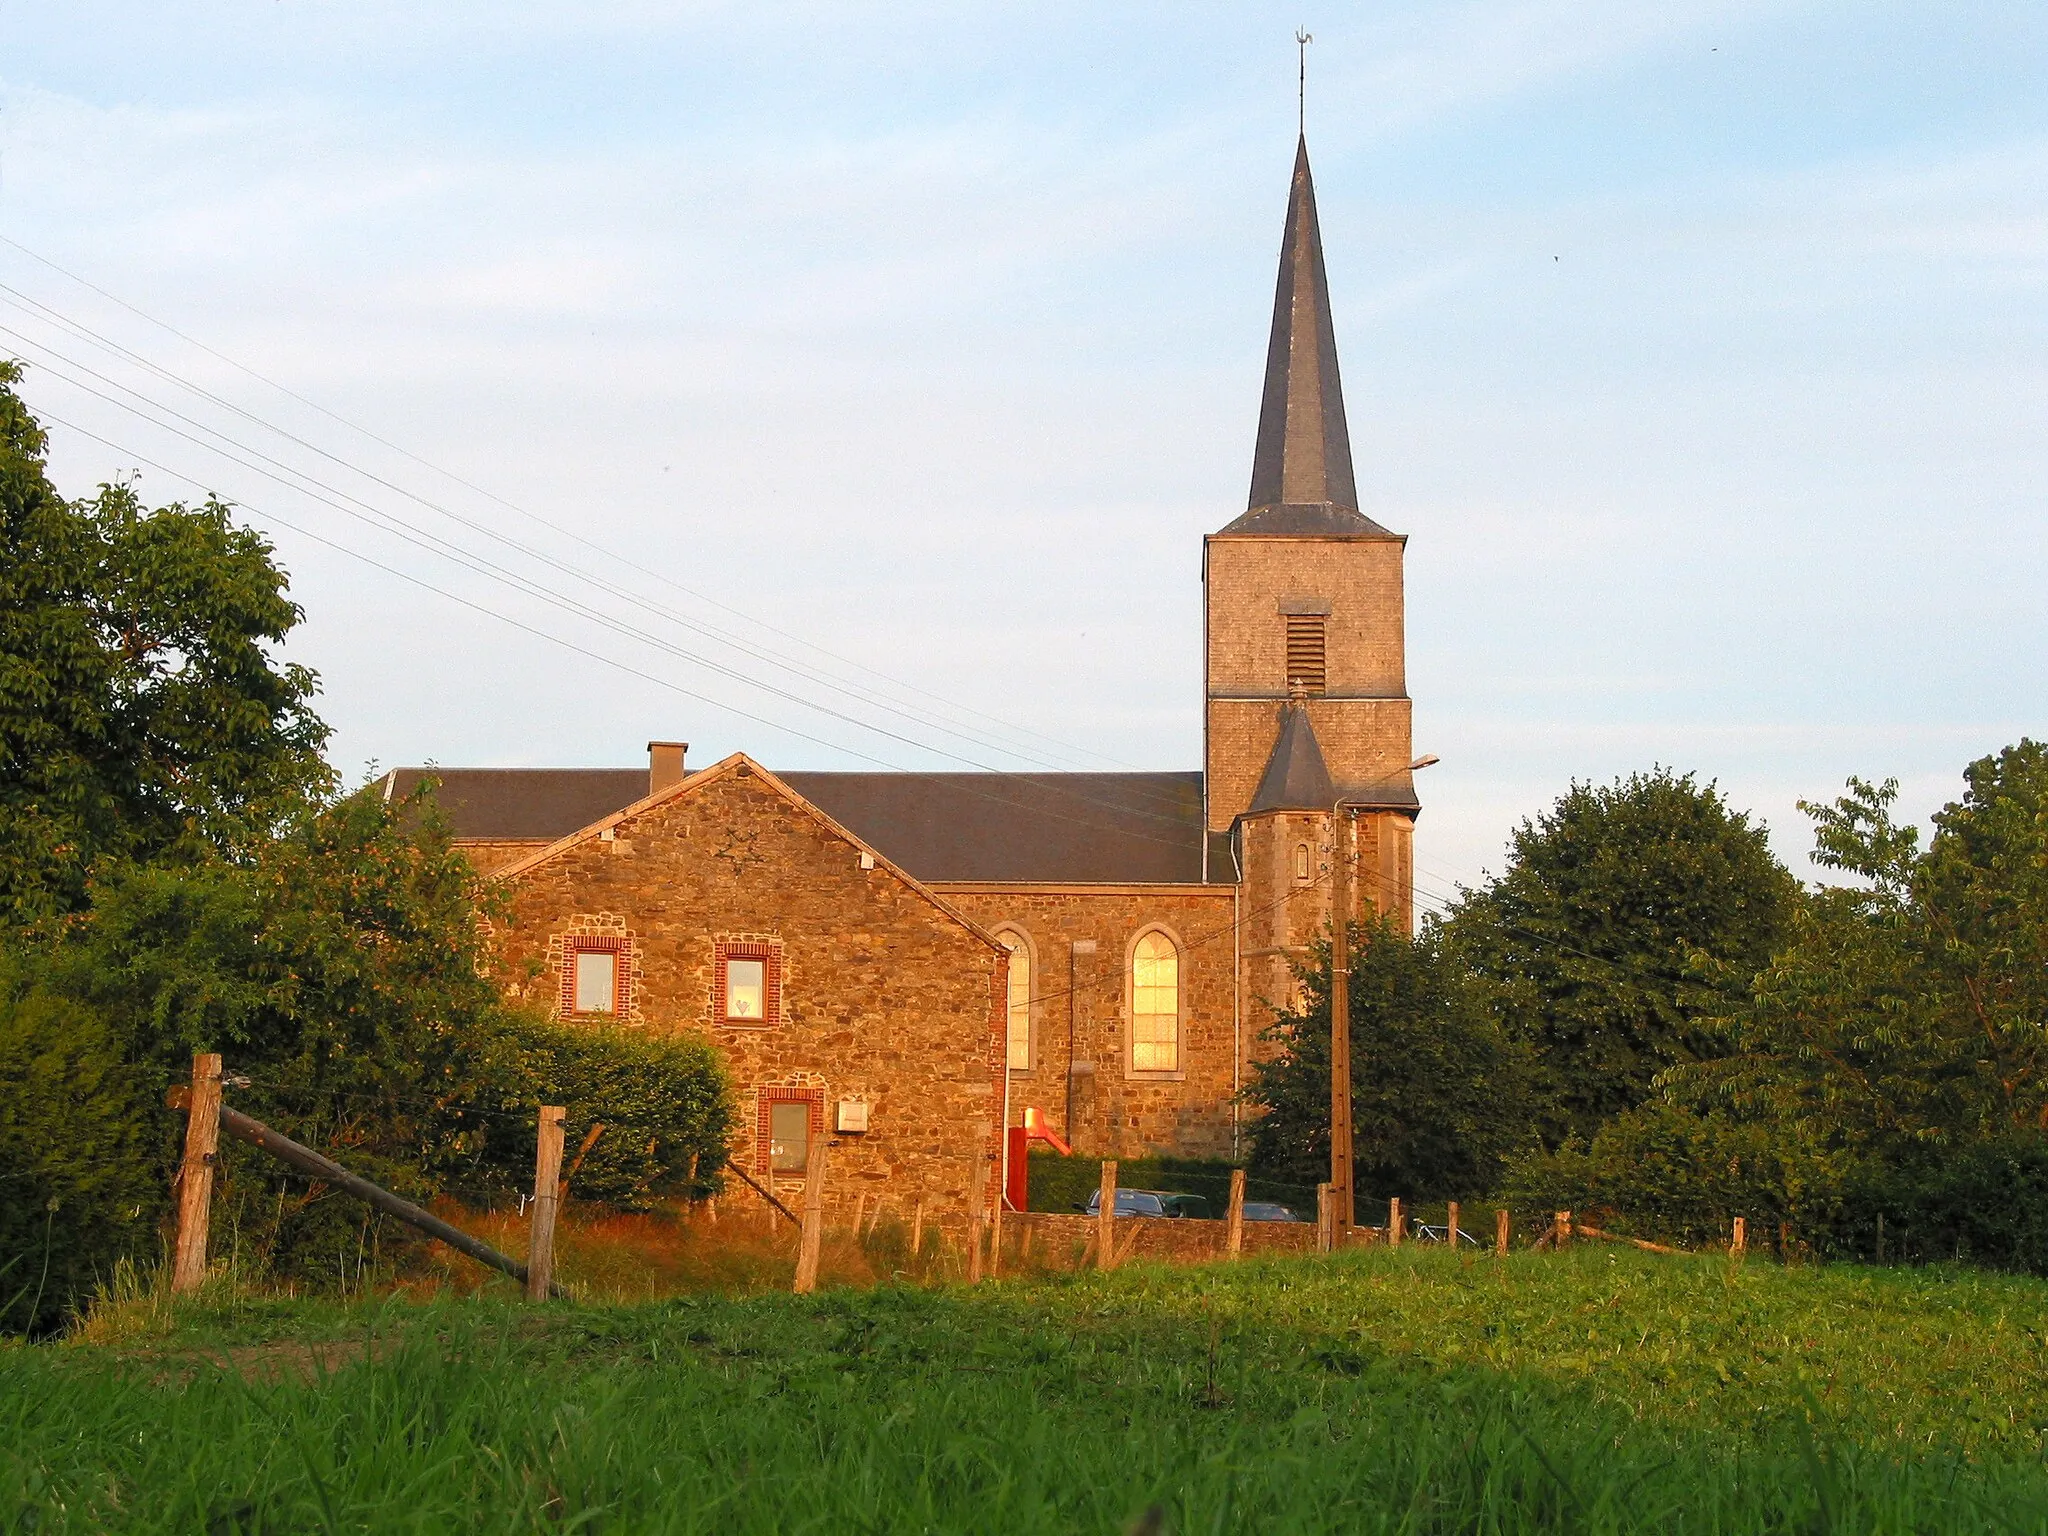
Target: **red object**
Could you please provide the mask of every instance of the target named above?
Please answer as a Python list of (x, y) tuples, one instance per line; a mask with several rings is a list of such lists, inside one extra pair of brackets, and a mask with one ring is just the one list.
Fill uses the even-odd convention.
[(1027, 1208), (1029, 1175), (1028, 1160), (1029, 1131), (1023, 1126), (1008, 1129), (1007, 1180), (1004, 1197), (1008, 1209), (1021, 1212)]
[(1007, 1129), (1007, 1179), (1004, 1198), (1009, 1209), (1020, 1211), (1028, 1209), (1028, 1174), (1029, 1146), (1032, 1141), (1045, 1142), (1063, 1155), (1073, 1155), (1069, 1144), (1045, 1125), (1042, 1112), (1035, 1107), (1026, 1106), (1023, 1111), (1023, 1124)]

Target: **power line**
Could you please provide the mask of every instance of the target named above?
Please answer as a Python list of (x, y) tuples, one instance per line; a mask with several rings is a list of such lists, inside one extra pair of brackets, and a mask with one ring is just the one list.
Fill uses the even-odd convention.
[[(864, 701), (894, 715), (980, 746), (1027, 758), (1031, 755), (984, 732), (963, 729), (928, 711), (905, 708), (882, 695), (743, 640), (723, 630), (648, 601), (632, 590), (587, 572), (335, 454), (209, 390), (8, 285), (0, 284), (0, 302), (31, 311), (35, 318), (130, 363), (343, 469), (567, 576), (586, 583), (656, 619), (676, 625), (767, 664), (831, 687), (849, 688)], [(2, 333), (172, 414), (202, 430), (230, 441), (245, 452), (260, 454), (260, 450), (183, 415), (38, 340), (1, 326)], [(631, 565), (638, 574), (653, 575), (642, 566)]]
[(658, 572), (648, 572), (603, 546), (439, 465), (314, 401), (181, 330), (10, 237), (0, 233), (0, 240), (34, 261), (228, 366), (365, 438), (522, 517), (608, 559), (651, 577), (668, 587), (845, 666), (1000, 727), (1124, 767), (1114, 759), (951, 700), (830, 651), (802, 637), (780, 629)]
[[(316, 478), (95, 370), (3, 326), (0, 334), (9, 335), (67, 367), (74, 368), (149, 407), (148, 411), (51, 368), (54, 377), (154, 426), (352, 518), (548, 604), (632, 640), (648, 644), (714, 672), (856, 727), (920, 750), (926, 750), (983, 772), (1002, 773), (988, 764), (882, 727), (742, 672), (639, 629), (541, 584), (492, 560), (408, 525), (372, 504)], [(1088, 806), (1108, 804), (1072, 786), (1055, 782), (1043, 787)], [(1156, 821), (1181, 822), (1179, 815), (1119, 806)], [(898, 766), (842, 745), (838, 749), (885, 767)], [(193, 478), (158, 464), (151, 465), (205, 490), (211, 489)], [(1139, 796), (1165, 805), (1165, 797), (1138, 786)], [(1178, 847), (1184, 840), (1125, 833)], [(838, 745), (787, 727), (804, 739), (828, 746)], [(157, 410), (186, 426), (177, 426), (149, 414)], [(228, 448), (193, 435), (195, 431), (221, 440)], [(308, 532), (272, 515), (273, 520), (297, 532)], [(117, 447), (95, 433), (85, 432), (86, 437)], [(417, 583), (445, 596), (453, 596), (426, 583)], [(254, 456), (256, 463), (237, 457), (238, 452)], [(331, 540), (321, 540), (332, 547), (345, 548)], [(393, 567), (371, 561), (389, 572)]]
[[(907, 768), (704, 694), (469, 599), (259, 507), (247, 507), (265, 520), (454, 603), (631, 676), (752, 722), (912, 777), (934, 778), (928, 771)], [(44, 412), (43, 418), (207, 493), (210, 489), (203, 482), (77, 424)], [(1183, 849), (1187, 841), (1130, 830), (1080, 816), (1045, 809), (1039, 815)], [(1017, 801), (968, 785), (957, 786), (973, 797), (1014, 807)], [(1053, 784), (1055, 790), (1084, 804), (1108, 804), (1081, 792)]]

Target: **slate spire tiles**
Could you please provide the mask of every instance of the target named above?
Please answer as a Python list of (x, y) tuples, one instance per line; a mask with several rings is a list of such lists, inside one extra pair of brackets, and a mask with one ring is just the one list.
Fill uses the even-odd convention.
[(1274, 811), (1331, 811), (1336, 798), (1336, 791), (1306, 708), (1296, 701), (1284, 707), (1275, 744), (1245, 816)]
[(1225, 534), (1391, 537), (1359, 510), (1312, 177), (1304, 138), (1298, 142), (1280, 259), (1275, 302), (1247, 512), (1223, 530)]

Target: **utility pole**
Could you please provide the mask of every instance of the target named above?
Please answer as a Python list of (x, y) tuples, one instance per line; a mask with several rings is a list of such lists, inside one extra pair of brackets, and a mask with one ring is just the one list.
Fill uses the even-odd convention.
[(1334, 807), (1333, 838), (1335, 845), (1331, 887), (1332, 918), (1330, 1182), (1335, 1224), (1346, 1238), (1354, 1223), (1353, 1142), (1348, 973), (1350, 958), (1349, 933), (1350, 907), (1351, 811), (1341, 801)]

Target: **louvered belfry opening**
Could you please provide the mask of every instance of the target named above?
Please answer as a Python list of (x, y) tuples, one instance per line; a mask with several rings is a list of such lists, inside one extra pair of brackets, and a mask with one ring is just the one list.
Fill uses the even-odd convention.
[(1322, 692), (1326, 685), (1325, 615), (1316, 614), (1289, 614), (1284, 616), (1286, 631), (1286, 669), (1288, 687)]

